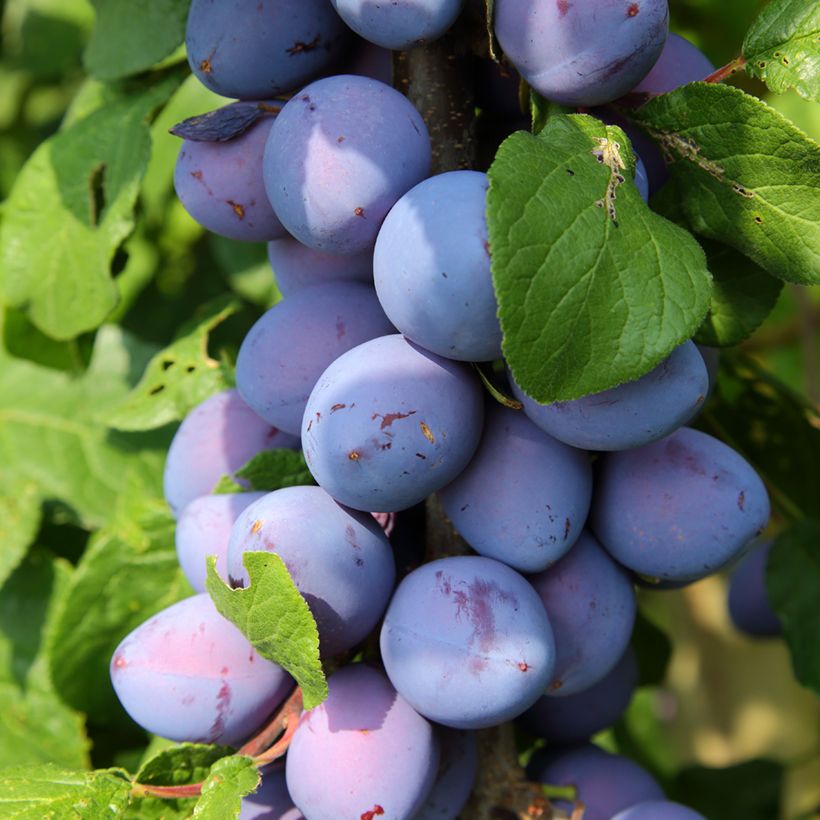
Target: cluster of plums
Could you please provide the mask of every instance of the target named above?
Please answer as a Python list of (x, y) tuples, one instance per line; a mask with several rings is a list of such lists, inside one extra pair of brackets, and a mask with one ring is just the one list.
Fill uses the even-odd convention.
[[(266, 771), (260, 791), (243, 802), (243, 818), (456, 818), (471, 793), (478, 763), (474, 731), (516, 718), (524, 730), (549, 742), (530, 762), (529, 776), (546, 784), (573, 784), (590, 820), (686, 820), (700, 815), (666, 800), (658, 783), (637, 764), (592, 745), (589, 738), (618, 719), (637, 684), (637, 664), (629, 645), (636, 614), (635, 583), (662, 589), (691, 583), (734, 562), (768, 523), (767, 491), (751, 467), (725, 444), (688, 426), (709, 394), (713, 355), (686, 341), (645, 377), (603, 393), (546, 406), (529, 398), (508, 372), (506, 388), (523, 406), (514, 410), (490, 398), (470, 363), (502, 359), (485, 215), (486, 175), (458, 170), (429, 177), (431, 144), (424, 121), (408, 100), (389, 86), (389, 49), (406, 49), (444, 34), (462, 10), (459, 0), (380, 4), (363, 0), (269, 0), (251, 5), (193, 0), (188, 25), (188, 57), (195, 74), (212, 90), (242, 100), (267, 100), (266, 113), (239, 136), (224, 142), (185, 140), (176, 166), (175, 187), (188, 212), (208, 229), (237, 240), (266, 241), (282, 299), (251, 327), (238, 354), (235, 389), (213, 396), (188, 414), (170, 447), (165, 474), (165, 495), (177, 519), (176, 544), (182, 568), (197, 594), (155, 615), (123, 640), (111, 660), (112, 682), (125, 708), (145, 729), (175, 740), (239, 745), (264, 723), (294, 688), (290, 675), (260, 655), (204, 594), (205, 555), (217, 555), (217, 571), (234, 586), (248, 585), (243, 553), (262, 550), (280, 555), (317, 622), (322, 658), (343, 663), (329, 678), (329, 699), (303, 714), (283, 764)], [(667, 34), (667, 0), (496, 0), (496, 33), (511, 63), (539, 93), (570, 106), (600, 106), (628, 92), (659, 93), (710, 73), (709, 62), (684, 39)], [(418, 505), (433, 493), (474, 554), (425, 562), (398, 580), (385, 516)], [(215, 485), (265, 449), (301, 447), (317, 485), (214, 496)], [(663, 182), (661, 157), (650, 144), (635, 180), (645, 196)], [(377, 630), (382, 668), (346, 663)]]

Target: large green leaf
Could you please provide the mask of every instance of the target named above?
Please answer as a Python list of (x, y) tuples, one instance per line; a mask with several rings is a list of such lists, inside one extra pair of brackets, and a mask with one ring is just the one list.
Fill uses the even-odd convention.
[(33, 324), (55, 339), (68, 339), (99, 326), (117, 303), (117, 287), (111, 275), (113, 255), (134, 227), (134, 208), (151, 149), (148, 117), (167, 98), (179, 82), (174, 75), (156, 83), (142, 92), (104, 106), (42, 143), (19, 173), (6, 203), (0, 240), (0, 290), (10, 305), (27, 307)]
[(36, 483), (32, 481), (25, 481), (17, 484), (11, 483), (6, 487), (0, 486), (0, 588), (24, 557), (30, 545), (34, 540), (41, 520), (41, 497)]
[(150, 616), (192, 593), (178, 565), (174, 543), (175, 524), (163, 500), (144, 495), (137, 483), (121, 484), (122, 499), (116, 516), (108, 526), (95, 534), (77, 567), (59, 611), (49, 647), (49, 661), (52, 678), (65, 701), (74, 707), (86, 712), (94, 723), (103, 723), (123, 714), (112, 688), (108, 671), (111, 657), (120, 641)]
[(57, 820), (85, 820), (116, 817), (122, 813), (129, 800), (131, 784), (125, 772), (117, 769), (99, 770), (93, 772), (73, 771), (48, 765), (38, 767), (22, 766), (0, 771), (0, 815), (7, 820), (43, 820), (48, 817)]
[(782, 624), (784, 636), (790, 650), (795, 675), (800, 682), (820, 695), (820, 611), (818, 604), (820, 598), (820, 522), (807, 520), (798, 523), (780, 534), (771, 550), (767, 566), (767, 588), (770, 601)]
[[(214, 490), (215, 494), (247, 492), (249, 490), (270, 492), (285, 487), (311, 485), (316, 483), (308, 468), (302, 451), (280, 448), (260, 452), (232, 476), (223, 476)], [(240, 484), (235, 478), (242, 479), (245, 484)]]
[(85, 53), (85, 64), (91, 74), (99, 79), (108, 81), (128, 76), (146, 70), (170, 54), (183, 42), (188, 8), (190, 0), (92, 0), (96, 13), (95, 27)]
[(815, 0), (772, 0), (763, 10), (748, 32), (743, 42), (742, 51), (747, 61), (746, 72), (763, 80), (773, 91), (781, 93), (792, 88), (808, 99), (820, 102), (820, 4)]
[(158, 496), (161, 492), (161, 476), (168, 435), (154, 435), (150, 438), (121, 434), (113, 435), (99, 419), (126, 394), (144, 364), (148, 350), (114, 327), (106, 327), (99, 332), (90, 368), (82, 377), (75, 378), (65, 373), (9, 357), (0, 352), (0, 463), (2, 467), (2, 487), (18, 489), (33, 484), (42, 497), (59, 499), (74, 509), (82, 524), (96, 527), (108, 520), (128, 476), (137, 476)]
[(319, 639), (316, 624), (307, 604), (295, 585), (282, 559), (276, 554), (265, 552), (246, 552), (243, 557), (250, 581), (248, 588), (232, 589), (221, 580), (215, 569), (215, 559), (212, 555), (208, 560), (206, 588), (219, 612), (238, 627), (263, 657), (278, 664), (292, 675), (302, 689), (305, 709), (313, 708), (327, 697), (327, 685), (319, 657)]
[(694, 231), (734, 247), (776, 277), (800, 284), (820, 284), (820, 148), (774, 109), (737, 88), (718, 84), (694, 83), (657, 97), (632, 114), (661, 145), (671, 160), (670, 168), (679, 185), (687, 218)]
[(181, 327), (177, 338), (173, 343), (153, 357), (138, 385), (108, 417), (108, 423), (119, 429), (132, 431), (152, 429), (183, 418), (190, 410), (210, 396), (233, 385), (225, 367), (208, 355), (208, 341), (210, 332), (223, 321), (239, 309), (239, 303), (229, 298), (221, 298), (204, 307), (203, 315)]
[(707, 311), (711, 282), (702, 250), (690, 234), (648, 209), (630, 180), (634, 160), (623, 132), (588, 116), (554, 115), (537, 137), (519, 131), (503, 143), (489, 172), (488, 219), (493, 275), (504, 339), (503, 350), (515, 378), (526, 393), (543, 402), (571, 399), (607, 389), (645, 374), (696, 331)]

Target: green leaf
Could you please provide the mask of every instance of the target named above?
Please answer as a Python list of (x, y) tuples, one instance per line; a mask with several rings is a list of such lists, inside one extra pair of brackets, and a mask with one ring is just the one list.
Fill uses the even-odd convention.
[(44, 498), (57, 498), (73, 508), (84, 526), (97, 526), (108, 520), (129, 475), (138, 478), (156, 495), (161, 494), (162, 468), (169, 440), (167, 432), (150, 438), (113, 434), (98, 420), (128, 392), (133, 378), (132, 369), (143, 368), (146, 349), (116, 328), (107, 326), (99, 331), (90, 367), (82, 377), (76, 378), (68, 374), (9, 357), (0, 351), (0, 462), (3, 466), (3, 487), (34, 484)]
[(319, 657), (319, 637), (315, 621), (304, 599), (294, 584), (282, 559), (276, 554), (265, 552), (247, 552), (242, 556), (250, 581), (249, 587), (242, 589), (232, 589), (221, 580), (215, 569), (215, 556), (208, 557), (206, 588), (220, 613), (237, 626), (262, 656), (279, 665), (291, 674), (302, 689), (305, 709), (313, 708), (327, 697), (327, 686)]
[(302, 450), (295, 451), (281, 448), (273, 450), (262, 451), (236, 472), (235, 476), (248, 483), (244, 486), (229, 476), (222, 476), (213, 494), (221, 494), (247, 492), (250, 490), (271, 492), (285, 487), (311, 485), (316, 483), (307, 467)]
[(179, 81), (174, 75), (152, 85), (148, 90), (102, 107), (39, 145), (19, 174), (5, 204), (0, 243), (0, 291), (11, 306), (28, 308), (31, 320), (42, 331), (55, 339), (70, 339), (101, 324), (117, 303), (117, 288), (110, 275), (114, 253), (133, 229), (135, 203), (151, 150), (148, 116), (167, 99)]
[(6, 769), (0, 772), (0, 815), (7, 820), (42, 820), (47, 817), (56, 820), (85, 820), (115, 817), (122, 813), (129, 800), (131, 784), (125, 771), (117, 769), (99, 770), (91, 772), (75, 771), (45, 765), (40, 767), (23, 766)]
[(671, 643), (666, 633), (651, 620), (639, 611), (635, 623), (631, 640), (631, 644), (636, 654), (639, 671), (639, 686), (646, 686), (659, 685), (665, 681), (667, 668), (672, 652)]
[(747, 61), (746, 69), (749, 74), (764, 81), (771, 90), (781, 93), (793, 87), (801, 96), (816, 102), (820, 100), (820, 5), (814, 0), (772, 0), (762, 11), (748, 32), (743, 43), (742, 52)]
[(250, 757), (234, 755), (220, 759), (214, 764), (202, 788), (202, 794), (194, 809), (193, 817), (203, 820), (223, 820), (230, 817), (238, 817), (241, 806), (241, 798), (257, 789), (261, 779), (258, 769)]
[(612, 387), (645, 374), (696, 331), (707, 311), (711, 281), (702, 249), (688, 233), (650, 210), (629, 180), (635, 162), (623, 131), (587, 116), (559, 115), (551, 117), (538, 138), (519, 131), (503, 142), (489, 171), (488, 220), (494, 281), (504, 339), (503, 350), (515, 378), (526, 393), (541, 402), (573, 399)]
[(703, 239), (701, 243), (706, 253), (709, 269), (713, 276), (711, 303), (707, 316), (694, 339), (700, 344), (717, 347), (734, 346), (753, 333), (774, 308), (782, 289), (782, 283), (737, 251), (725, 245)]
[[(205, 780), (212, 766), (223, 757), (234, 754), (231, 747), (184, 743), (165, 750), (154, 756), (143, 765), (135, 777), (136, 782), (143, 785), (160, 786), (176, 786), (200, 783)], [(190, 818), (197, 802), (197, 798), (173, 798), (136, 797), (127, 815), (142, 820), (153, 818), (163, 818), (167, 820), (174, 818)]]
[(707, 817), (723, 820), (770, 820), (780, 816), (781, 797), (784, 775), (783, 765), (775, 761), (758, 759), (719, 769), (712, 769), (699, 766), (685, 769), (678, 774), (670, 790), (670, 798), (684, 803)]
[(49, 677), (44, 646), (53, 618), (55, 608), (67, 588), (72, 570), (68, 563), (36, 548), (21, 563), (0, 590), (0, 736), (0, 768), (14, 765), (52, 763), (66, 767), (83, 768), (88, 766), (89, 741), (86, 736), (83, 718), (65, 705), (56, 693)]
[(736, 248), (774, 276), (800, 284), (820, 284), (820, 148), (774, 109), (737, 88), (719, 84), (694, 83), (659, 96), (631, 114), (657, 140), (671, 160), (670, 170), (679, 184), (686, 217), (695, 231)]
[(41, 520), (41, 496), (35, 482), (26, 481), (14, 487), (0, 488), (0, 587), (19, 564), (36, 536)]
[(820, 484), (817, 480), (817, 466), (820, 462), (820, 416), (815, 409), (752, 359), (736, 353), (723, 352), (717, 387), (698, 421), (698, 426), (721, 439), (747, 459), (765, 481), (775, 506), (782, 514), (792, 519), (817, 516), (820, 505)]
[(183, 325), (176, 340), (169, 346), (155, 355), (149, 363), (140, 382), (106, 420), (117, 429), (135, 431), (151, 429), (182, 419), (190, 410), (210, 396), (233, 386), (223, 365), (208, 355), (208, 342), (211, 331), (240, 308), (239, 303), (229, 297), (221, 297), (203, 307), (203, 315)]
[(791, 654), (795, 675), (798, 681), (820, 695), (820, 610), (817, 605), (820, 595), (820, 522), (805, 520), (794, 525), (779, 535), (770, 552), (767, 568), (767, 588), (769, 599), (783, 626), (783, 633)]
[(184, 40), (189, 0), (92, 0), (96, 13), (95, 27), (85, 53), (85, 64), (90, 73), (98, 79), (108, 81), (122, 78), (148, 69), (173, 52)]
[(530, 88), (530, 111), (532, 134), (539, 134), (544, 128), (551, 117), (556, 115), (572, 113), (572, 109), (561, 105), (545, 98)]
[(110, 659), (120, 641), (150, 616), (192, 593), (179, 568), (174, 543), (175, 523), (163, 501), (143, 494), (139, 486), (132, 483), (121, 486), (122, 500), (116, 516), (108, 526), (95, 534), (75, 571), (67, 594), (60, 608), (49, 648), (49, 661), (52, 678), (65, 701), (74, 707), (86, 712), (96, 724), (124, 715), (111, 686), (109, 672)]

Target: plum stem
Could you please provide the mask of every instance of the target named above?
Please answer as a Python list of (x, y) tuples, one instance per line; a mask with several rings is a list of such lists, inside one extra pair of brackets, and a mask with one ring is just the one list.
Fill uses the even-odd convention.
[(744, 68), (747, 62), (746, 58), (741, 55), (737, 57), (725, 65), (715, 71), (704, 79), (704, 82), (711, 83), (718, 83), (723, 81), (736, 72)]

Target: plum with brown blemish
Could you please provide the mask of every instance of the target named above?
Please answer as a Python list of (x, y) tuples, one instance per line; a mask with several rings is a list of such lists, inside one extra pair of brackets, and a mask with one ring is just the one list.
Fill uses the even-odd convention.
[(604, 678), (616, 665), (628, 646), (636, 616), (636, 598), (628, 573), (614, 561), (588, 531), (584, 531), (569, 552), (553, 566), (530, 579), (543, 604), (553, 630), (556, 652), (555, 667), (546, 692), (549, 696), (563, 697), (583, 691)]
[(768, 495), (761, 479), (745, 459), (725, 444), (701, 431), (682, 427), (672, 435), (645, 446), (604, 456), (600, 461), (591, 517), (592, 527), (604, 547), (621, 564), (646, 577), (675, 582), (690, 582), (714, 573), (736, 558), (768, 523), (770, 511)]
[(386, 613), (381, 632), (380, 646), (385, 669), (394, 686), (418, 712), (436, 722), (453, 728), (474, 729), (497, 725), (520, 714), (537, 700), (552, 678), (556, 651), (549, 619), (536, 591), (523, 577), (505, 564), (479, 556), (462, 556), (432, 561), (408, 574), (398, 587)]
[(495, 32), (506, 55), (530, 85), (544, 97), (569, 106), (594, 106), (615, 100), (630, 91), (650, 70), (660, 55), (667, 37), (669, 12), (667, 0), (495, 0)]
[(423, 803), (433, 784), (438, 769), (439, 749), (433, 726), (413, 710), (403, 697), (396, 692), (382, 672), (363, 665), (343, 667), (328, 678), (328, 698), (320, 705), (303, 713), (288, 750), (286, 761), (287, 786), (294, 803), (310, 820), (334, 820), (365, 817), (410, 818)]
[(430, 138), (420, 114), (400, 92), (374, 79), (353, 75), (337, 75), (313, 82), (286, 104), (277, 117), (267, 143), (264, 160), (264, 182), (268, 197), (281, 222), (297, 240), (316, 250), (343, 255), (372, 251), (381, 222), (395, 202), (408, 190), (428, 175), (431, 158)]
[(188, 61), (193, 72), (206, 87), (222, 96), (246, 100), (272, 97), (294, 90), (318, 76), (338, 58), (342, 57), (351, 40), (350, 32), (326, 0), (260, 0), (254, 4), (232, 0), (192, 0), (186, 24), (186, 44)]
[(203, 593), (181, 601), (159, 612), (131, 632), (118, 646), (111, 660), (110, 673), (115, 692), (129, 715), (146, 730), (175, 741), (236, 745), (254, 732), (282, 701), (293, 686), (293, 681), (283, 669), (260, 656), (238, 628), (219, 614), (209, 596)]
[(300, 290), (273, 306), (253, 325), (244, 338), (237, 359), (236, 375), (237, 387), (243, 399), (261, 418), (294, 435), (299, 435), (308, 398), (318, 378), (329, 365), (345, 352), (366, 341), (391, 333), (394, 329), (384, 313), (372, 288), (362, 283), (338, 281), (322, 284)]
[(243, 401), (236, 389), (217, 393), (195, 407), (185, 418), (175, 434), (168, 451), (164, 472), (164, 495), (175, 517), (195, 498), (211, 494), (223, 475), (232, 475), (261, 451), (280, 448), (295, 449), (299, 444), (299, 439), (264, 421)]
[(592, 490), (592, 471), (588, 455), (583, 451), (569, 447), (546, 434), (519, 411), (510, 410), (495, 403), (487, 409), (482, 439), (475, 456), (465, 470), (438, 493), (445, 513), (471, 547), (480, 554), (501, 561), (522, 572), (541, 572), (562, 557), (572, 546), (582, 531), (590, 506)]
[(265, 495), (242, 512), (232, 528), (227, 553), (227, 567), (231, 577), (246, 585), (249, 580), (242, 558), (246, 551), (266, 551), (274, 553), (283, 560), (298, 590), (302, 594), (316, 619), (322, 656), (328, 657), (350, 649), (365, 638), (376, 626), (387, 606), (395, 581), (395, 563), (389, 542), (380, 525), (371, 515), (346, 508), (336, 502), (321, 488), (313, 486), (294, 486), (280, 489)]
[(262, 178), (262, 160), (265, 146), (274, 118), (266, 114), (241, 134), (226, 142), (214, 142), (185, 140), (178, 155), (174, 173), (174, 185), (178, 197), (191, 217), (208, 230), (231, 239), (254, 242), (273, 240), (285, 236), (286, 232), (267, 199)]
[(668, 435), (688, 422), (698, 413), (709, 391), (709, 377), (704, 360), (693, 342), (688, 341), (678, 347), (658, 365), (642, 377), (610, 389), (574, 400), (542, 404), (529, 397), (510, 376), (513, 393), (522, 403), (526, 414), (537, 426), (555, 438), (575, 447), (598, 451), (623, 450), (640, 446)]
[[(303, 422), (303, 446), (307, 463), (318, 484), (340, 502), (359, 510), (387, 512), (403, 510), (419, 502), (454, 479), (464, 469), (478, 446), (483, 416), (483, 398), (480, 383), (467, 366), (432, 354), (398, 334), (367, 341), (337, 358), (319, 378), (308, 401)], [(332, 412), (335, 405), (345, 405), (344, 409)]]

